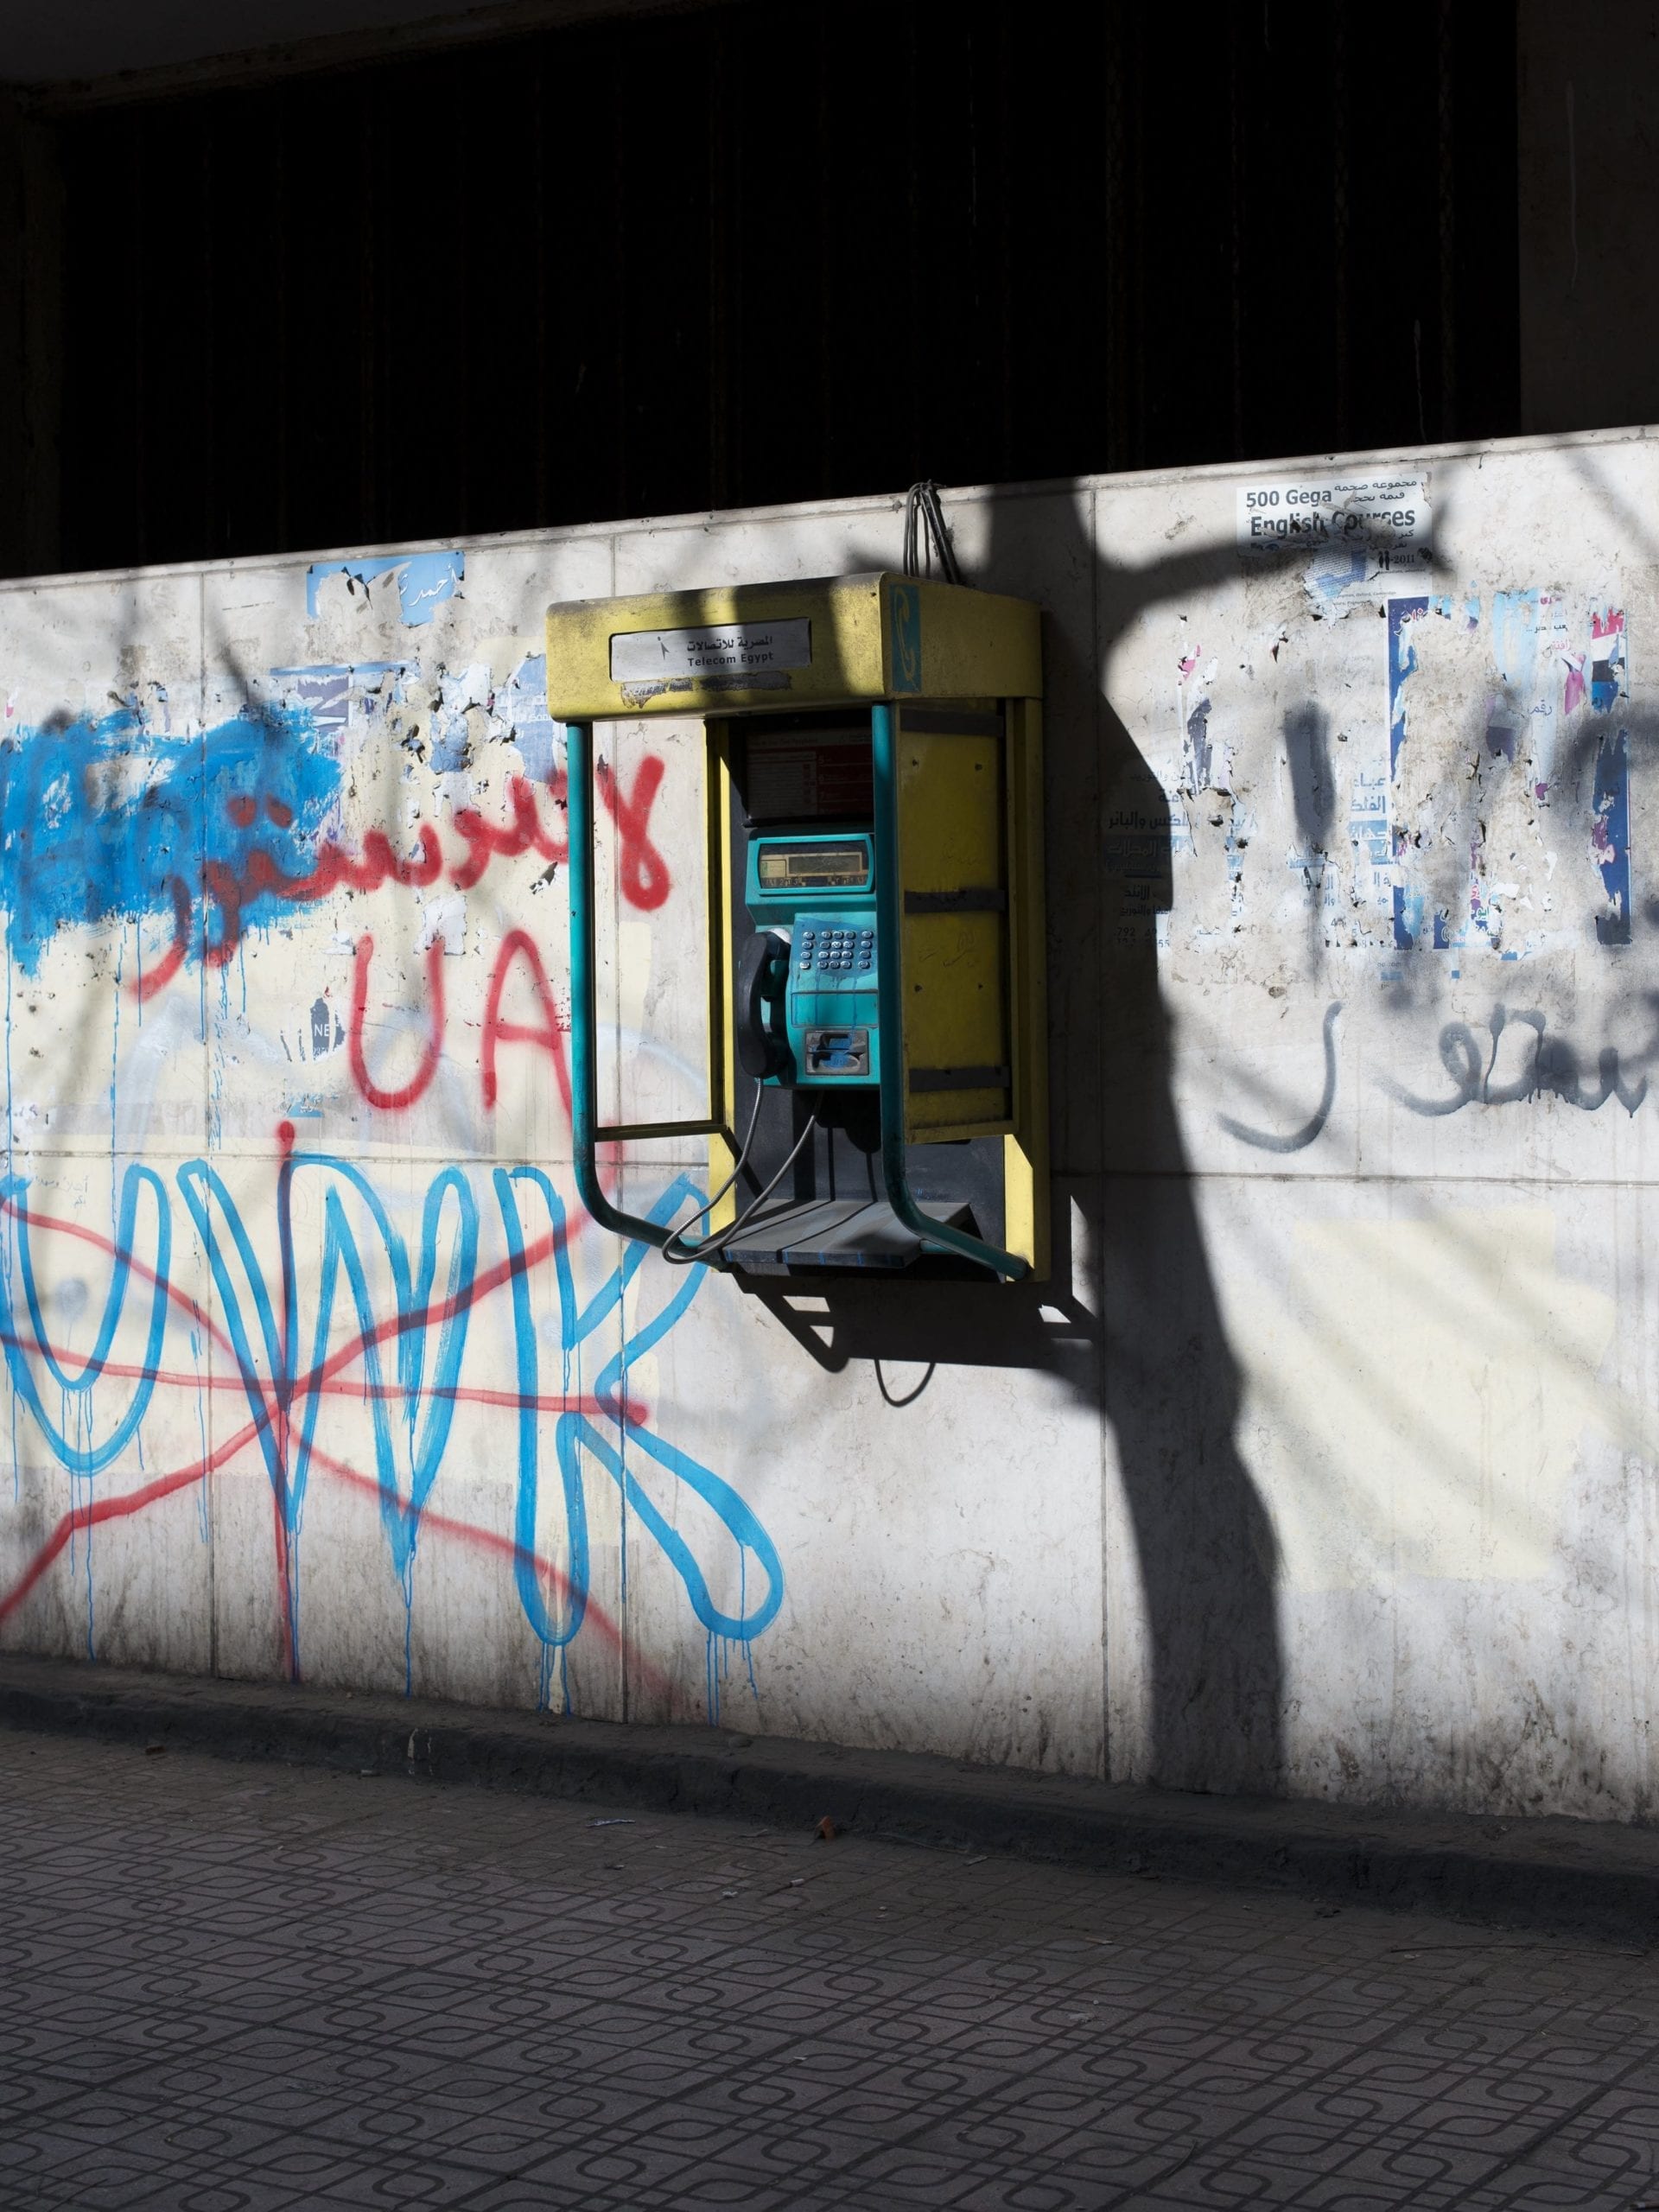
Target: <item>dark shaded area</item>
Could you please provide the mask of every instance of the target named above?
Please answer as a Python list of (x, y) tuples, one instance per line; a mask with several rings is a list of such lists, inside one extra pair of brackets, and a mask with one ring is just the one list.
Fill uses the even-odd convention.
[[(1100, 1071), (1098, 1122), (1103, 1176), (1095, 1231), (1102, 1320), (1099, 1389), (1134, 1539), (1145, 1618), (1147, 1690), (1143, 1710), (1152, 1780), (1186, 1789), (1275, 1790), (1282, 1782), (1285, 1686), (1276, 1603), (1278, 1549), (1270, 1519), (1240, 1450), (1241, 1376), (1227, 1338), (1173, 1092), (1174, 1037), (1158, 976), (1157, 917), (1173, 904), (1173, 834), (1168, 797), (1067, 631), (1051, 622), (1045, 632), (1046, 683), (1053, 699), (1093, 698), (1105, 886), (1099, 959), (1105, 1035)], [(1198, 546), (1137, 569), (1114, 566), (1092, 543), (1074, 503), (1061, 511), (1073, 538), (1064, 565), (1094, 572), (1097, 665), (1150, 607), (1217, 587), (1236, 568), (1231, 546)], [(1048, 845), (1052, 855), (1071, 838), (1052, 779)], [(996, 535), (1007, 510), (994, 509), (993, 568), (1002, 556)], [(1051, 946), (1051, 973), (1065, 947)]]
[(1327, 855), (1335, 815), (1335, 779), (1331, 758), (1328, 716), (1321, 707), (1310, 701), (1296, 707), (1286, 716), (1284, 730), (1287, 759), (1291, 779), (1295, 819), (1309, 857), (1322, 859)]
[(1518, 428), (1514, 15), (1497, 0), (1463, 0), (1406, 31), (1388, 14), (1281, 1), (1224, 12), (1207, 36), (1176, 11), (1125, 6), (1037, 16), (987, 0), (859, 0), (780, 7), (754, 0), (686, 16), (594, 25), (338, 73), (86, 113), (51, 125), (64, 187), (58, 566), (99, 566), (486, 531), (619, 516), (866, 493), (914, 480), (1000, 480), (1507, 433)]
[(57, 339), (63, 321), (60, 284), (61, 198), (57, 144), (49, 128), (35, 122), (0, 86), (0, 477), (7, 494), (0, 502), (0, 575), (33, 574), (54, 567), (60, 551)]

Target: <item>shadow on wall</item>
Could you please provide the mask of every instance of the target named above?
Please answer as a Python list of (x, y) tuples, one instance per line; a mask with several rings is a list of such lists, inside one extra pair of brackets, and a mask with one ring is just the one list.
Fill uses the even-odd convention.
[[(1098, 751), (1097, 849), (1079, 882), (1105, 884), (1099, 921), (1101, 1058), (1097, 1091), (1102, 1411), (1112, 1431), (1145, 1608), (1145, 1775), (1170, 1786), (1237, 1790), (1276, 1789), (1282, 1771), (1283, 1669), (1276, 1611), (1277, 1551), (1270, 1522), (1236, 1443), (1241, 1377), (1227, 1342), (1173, 1095), (1173, 1040), (1157, 976), (1156, 916), (1173, 903), (1172, 827), (1166, 791), (1103, 695), (1103, 672), (1112, 647), (1153, 604), (1236, 580), (1237, 557), (1230, 543), (1197, 549), (1134, 570), (1101, 558), (1079, 500), (1056, 510), (1071, 542), (1046, 547), (1046, 569), (1087, 574), (1097, 625), (1092, 664), (1081, 666), (1082, 640), (1054, 622), (1046, 626), (1047, 686), (1063, 714), (1092, 702)], [(1071, 835), (1051, 787), (1050, 850)], [(995, 509), (991, 571), (1002, 570), (999, 538), (1008, 509)], [(1057, 950), (1069, 934), (1063, 912), (1050, 918)]]
[[(1277, 1554), (1270, 1522), (1236, 1444), (1241, 1378), (1225, 1338), (1173, 1096), (1173, 1040), (1157, 974), (1156, 916), (1172, 899), (1171, 821), (1163, 787), (1102, 695), (1101, 673), (1112, 643), (1151, 605), (1236, 578), (1231, 544), (1198, 550), (1135, 570), (1098, 559), (1081, 499), (1045, 500), (1041, 549), (1033, 543), (1030, 501), (1004, 500), (994, 506), (984, 585), (1030, 596), (1033, 553), (1095, 621), (1045, 624), (1051, 1036), (1065, 1043), (1052, 1103), (1055, 1200), (1053, 1279), (1046, 1286), (851, 1285), (814, 1294), (818, 1311), (803, 1313), (778, 1293), (765, 1300), (826, 1368), (863, 1360), (1023, 1367), (1053, 1374), (1111, 1427), (1144, 1605), (1142, 1744), (1108, 1755), (1108, 1770), (1188, 1789), (1268, 1791), (1281, 1783), (1283, 1671), (1275, 1605)], [(1074, 1295), (1073, 1209), (1084, 1218), (1099, 1272), (1087, 1305)]]

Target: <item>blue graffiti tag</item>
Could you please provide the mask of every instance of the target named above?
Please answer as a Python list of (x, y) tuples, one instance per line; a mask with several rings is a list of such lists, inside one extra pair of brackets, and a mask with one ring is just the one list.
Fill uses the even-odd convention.
[[(594, 1380), (594, 1396), (626, 1443), (634, 1445), (709, 1505), (741, 1550), (753, 1554), (766, 1577), (766, 1590), (758, 1604), (734, 1616), (718, 1607), (695, 1555), (626, 1465), (624, 1451), (582, 1414), (567, 1409), (558, 1416), (555, 1441), (570, 1527), (572, 1605), (564, 1624), (550, 1619), (533, 1570), (539, 1439), (535, 1411), (540, 1364), (523, 1265), (512, 1275), (520, 1406), (518, 1559), (520, 1600), (538, 1636), (550, 1644), (566, 1644), (580, 1624), (587, 1584), (586, 1515), (581, 1492), (578, 1447), (585, 1447), (605, 1469), (681, 1578), (697, 1618), (711, 1635), (747, 1643), (763, 1631), (779, 1611), (785, 1589), (781, 1562), (766, 1529), (736, 1491), (707, 1467), (641, 1425), (627, 1422), (620, 1396), (627, 1364), (644, 1356), (671, 1331), (696, 1294), (706, 1270), (695, 1268), (656, 1318), (632, 1333), (624, 1328), (620, 1345)], [(564, 1394), (569, 1395), (572, 1351), (613, 1306), (619, 1306), (647, 1248), (630, 1243), (618, 1270), (578, 1316), (566, 1242), (564, 1207), (548, 1178), (538, 1169), (496, 1170), (494, 1179), (510, 1253), (521, 1263), (526, 1250), (514, 1185), (525, 1183), (540, 1192), (551, 1226), (560, 1292)], [(702, 1193), (683, 1176), (661, 1196), (645, 1217), (658, 1224), (672, 1219), (687, 1198), (700, 1203)]]
[(336, 817), (340, 780), (339, 764), (308, 709), (287, 708), (247, 712), (196, 737), (157, 735), (130, 709), (21, 732), (0, 743), (0, 903), (6, 910), (9, 950), (25, 973), (36, 973), (45, 945), (64, 926), (178, 918), (202, 900), (204, 886), (220, 885), (221, 926), (269, 926), (292, 911), (264, 884), (264, 871), (302, 879), (315, 867), (316, 841)]
[[(3, 1354), (14, 1389), (30, 1410), (60, 1463), (75, 1476), (92, 1476), (111, 1465), (136, 1433), (153, 1396), (166, 1327), (172, 1217), (166, 1187), (154, 1170), (135, 1164), (128, 1166), (124, 1176), (113, 1269), (94, 1348), (77, 1375), (68, 1371), (50, 1344), (41, 1306), (24, 1201), (29, 1179), (11, 1174), (0, 1181), (0, 1206), (13, 1217), (34, 1352), (43, 1360), (60, 1389), (75, 1400), (84, 1440), (73, 1443), (46, 1410), (16, 1321), (8, 1271), (0, 1270), (0, 1332), (3, 1332)], [(100, 1445), (91, 1442), (92, 1390), (105, 1372), (126, 1302), (132, 1268), (139, 1192), (148, 1189), (156, 1208), (156, 1254), (143, 1370), (127, 1408)]]
[[(181, 1165), (177, 1179), (208, 1257), (268, 1474), (290, 1542), (289, 1648), (297, 1653), (299, 1622), (298, 1542), (319, 1413), (329, 1370), (327, 1351), (343, 1271), (359, 1331), (382, 1520), (407, 1605), (413, 1602), (411, 1574), (421, 1514), (439, 1469), (455, 1410), (455, 1388), (472, 1307), (467, 1294), (475, 1273), (478, 1217), (471, 1187), (457, 1167), (441, 1171), (428, 1190), (423, 1214), (418, 1272), (411, 1273), (406, 1244), (365, 1174), (344, 1160), (319, 1155), (285, 1160), (278, 1177), (277, 1223), (282, 1274), (282, 1327), (237, 1205), (217, 1171), (200, 1160)], [(293, 1182), (300, 1170), (337, 1176), (363, 1204), (391, 1272), (396, 1306), (396, 1366), (406, 1430), (408, 1492), (400, 1486), (394, 1432), (365, 1257), (337, 1188), (327, 1190), (323, 1203), (324, 1240), (309, 1363), (302, 1367), (298, 1277), (293, 1243)], [(438, 1348), (430, 1393), (423, 1387), (440, 1231), (448, 1198), (453, 1196), (457, 1214), (447, 1291), (437, 1320)], [(244, 1314), (244, 1286), (257, 1319), (270, 1398)], [(216, 1213), (231, 1239), (228, 1251), (215, 1226)]]
[[(277, 1171), (278, 1283), (270, 1282), (235, 1197), (207, 1159), (181, 1162), (175, 1180), (207, 1260), (232, 1354), (287, 1544), (288, 1651), (297, 1671), (300, 1630), (299, 1545), (322, 1403), (337, 1371), (357, 1364), (370, 1414), (382, 1528), (405, 1601), (405, 1681), (411, 1681), (412, 1572), (423, 1516), (450, 1441), (471, 1313), (480, 1290), (478, 1203), (464, 1171), (446, 1166), (427, 1187), (415, 1255), (364, 1171), (332, 1154), (291, 1154)], [(493, 1183), (506, 1249), (517, 1377), (518, 1471), (513, 1511), (515, 1586), (525, 1619), (545, 1653), (563, 1652), (582, 1625), (591, 1575), (583, 1465), (601, 1469), (680, 1579), (696, 1617), (711, 1639), (750, 1644), (778, 1615), (785, 1587), (779, 1555), (760, 1521), (731, 1484), (635, 1416), (626, 1401), (626, 1373), (673, 1330), (699, 1293), (707, 1270), (689, 1268), (658, 1312), (629, 1328), (626, 1303), (647, 1249), (632, 1243), (585, 1305), (579, 1302), (569, 1254), (565, 1204), (540, 1168), (496, 1168)], [(137, 1434), (160, 1375), (170, 1293), (172, 1227), (168, 1189), (154, 1170), (133, 1165), (123, 1180), (116, 1261), (95, 1345), (73, 1372), (49, 1343), (24, 1213), (29, 1178), (13, 1175), (0, 1186), (0, 1204), (13, 1220), (29, 1333), (16, 1326), (8, 1270), (0, 1268), (0, 1321), (12, 1384), (61, 1465), (79, 1477), (99, 1474)], [(532, 1243), (553, 1257), (562, 1373), (553, 1441), (569, 1535), (563, 1599), (550, 1604), (537, 1550), (542, 1468), (541, 1342), (531, 1296)], [(92, 1440), (92, 1391), (106, 1368), (128, 1300), (141, 1194), (149, 1193), (156, 1218), (153, 1288), (138, 1389), (102, 1442)], [(703, 1505), (737, 1548), (741, 1594), (735, 1612), (718, 1601), (696, 1554), (646, 1485), (642, 1462), (660, 1470)], [(321, 1255), (308, 1328), (302, 1318), (295, 1242), (296, 1185), (302, 1175), (321, 1187)], [(585, 1402), (571, 1389), (578, 1351), (614, 1314), (620, 1336)], [(36, 1382), (32, 1357), (82, 1406), (79, 1435), (51, 1419)], [(656, 1201), (649, 1217), (664, 1223), (702, 1193), (681, 1176)], [(547, 1221), (547, 1238), (527, 1239), (519, 1198), (532, 1192)], [(356, 1338), (331, 1352), (338, 1308), (357, 1328)], [(391, 1311), (375, 1300), (377, 1260), (391, 1273)], [(381, 1346), (391, 1338), (395, 1382), (388, 1385)], [(747, 1595), (755, 1572), (765, 1586), (753, 1604)]]

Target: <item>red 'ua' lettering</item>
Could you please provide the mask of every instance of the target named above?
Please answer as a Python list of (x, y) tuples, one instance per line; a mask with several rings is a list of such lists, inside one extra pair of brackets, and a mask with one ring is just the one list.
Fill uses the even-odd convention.
[[(526, 931), (514, 928), (504, 938), (491, 979), (486, 1006), (480, 1058), (482, 1097), (486, 1109), (494, 1108), (498, 1096), (497, 1051), (499, 1041), (537, 1045), (550, 1054), (567, 1116), (571, 1107), (570, 1081), (563, 1045), (563, 1034), (550, 988), (537, 946)], [(502, 1020), (501, 1003), (514, 963), (522, 958), (541, 1018), (537, 1023)]]
[(370, 972), (374, 950), (373, 936), (365, 933), (355, 947), (353, 999), (348, 1041), (350, 1068), (360, 1093), (371, 1106), (379, 1110), (397, 1111), (413, 1104), (430, 1084), (442, 1056), (445, 1023), (443, 944), (436, 939), (427, 948), (426, 963), (429, 1030), (416, 1073), (408, 1084), (395, 1089), (383, 1089), (373, 1081), (367, 1069), (363, 1041)]

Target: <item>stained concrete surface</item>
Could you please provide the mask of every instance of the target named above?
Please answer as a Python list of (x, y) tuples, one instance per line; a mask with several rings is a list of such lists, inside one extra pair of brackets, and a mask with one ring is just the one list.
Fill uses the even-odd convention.
[(412, 1789), (400, 1777), (222, 1763), (191, 1752), (1, 1731), (0, 2204), (41, 2212), (267, 2212), (273, 2207), (653, 2208), (953, 2207), (966, 2212), (1255, 2204), (1524, 2212), (1659, 2203), (1659, 1975), (1650, 1950), (957, 1852), (472, 1791)]

